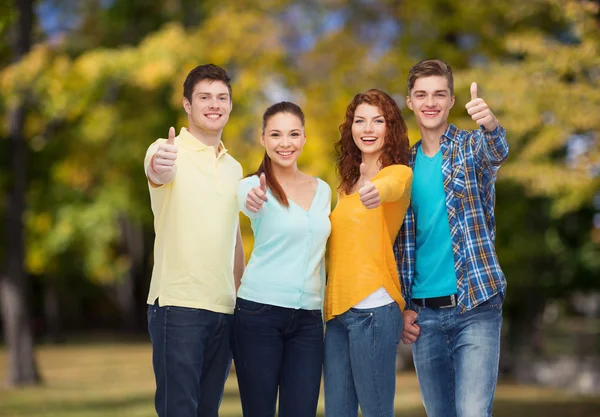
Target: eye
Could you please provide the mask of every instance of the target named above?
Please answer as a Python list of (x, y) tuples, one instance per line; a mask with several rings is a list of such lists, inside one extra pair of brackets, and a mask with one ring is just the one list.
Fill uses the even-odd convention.
[(220, 97), (220, 101), (226, 102), (228, 99), (229, 98), (225, 96), (221, 96), (223, 97)]
[(376, 121), (375, 119), (375, 123), (381, 124), (386, 122), (384, 121), (386, 120), (381, 119), (377, 119)]
[(272, 133), (270, 136), (274, 138), (280, 137), (279, 136), (279, 134), (277, 133)]
[(358, 119), (354, 120), (355, 125), (356, 124), (361, 123), (364, 121), (361, 119)]
[(438, 92), (437, 97), (445, 97), (445, 94), (443, 93), (439, 93)]
[(301, 135), (297, 132), (295, 132), (291, 134), (293, 135), (291, 136), (296, 137), (297, 137)]

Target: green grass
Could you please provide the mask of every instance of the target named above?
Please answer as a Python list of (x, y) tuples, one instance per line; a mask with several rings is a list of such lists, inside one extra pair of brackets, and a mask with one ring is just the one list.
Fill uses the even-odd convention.
[[(151, 367), (151, 351), (148, 343), (106, 344), (97, 343), (91, 345), (41, 346), (36, 353), (45, 382), (42, 386), (23, 389), (0, 388), (0, 417), (109, 417), (113, 416), (144, 417), (155, 416), (153, 405), (154, 378)], [(561, 391), (503, 383), (498, 386), (494, 416), (499, 417), (517, 416), (538, 417), (568, 417), (573, 416), (600, 417), (600, 399), (577, 396)], [(410, 373), (398, 374), (396, 402), (396, 415), (403, 417), (425, 417), (421, 403), (415, 374)], [(231, 375), (227, 383), (220, 415), (224, 417), (242, 416), (235, 375)], [(6, 350), (0, 350), (0, 378), (4, 379), (6, 366)], [(322, 397), (319, 406), (319, 414), (323, 415)]]

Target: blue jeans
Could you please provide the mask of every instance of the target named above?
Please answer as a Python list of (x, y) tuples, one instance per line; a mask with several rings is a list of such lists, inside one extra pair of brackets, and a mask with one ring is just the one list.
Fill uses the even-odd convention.
[(171, 306), (160, 306), (156, 303), (148, 306), (148, 325), (153, 351), (153, 364), (156, 382), (155, 406), (158, 417), (217, 417), (225, 383), (231, 363), (230, 336), (233, 315), (220, 313), (199, 309)]
[(275, 416), (277, 397), (279, 391), (279, 417), (314, 417), (316, 413), (321, 381), (323, 358), (323, 324), (320, 310), (307, 310), (286, 308), (245, 300), (238, 297), (234, 317), (234, 327), (232, 335), (232, 348), (244, 417), (262, 417)]
[(422, 331), (413, 346), (413, 358), (418, 378), (423, 401), (428, 417), (481, 417), (492, 416), (492, 407), (498, 372), (503, 295), (498, 294), (470, 311), (461, 314), (458, 307), (445, 309), (431, 308), (424, 308), (411, 303), (410, 308), (418, 313), (417, 323)]
[(351, 309), (327, 322), (325, 341), (324, 381), (325, 395), (325, 416), (330, 417), (357, 417), (359, 404), (364, 417), (394, 417), (394, 400), (396, 381), (396, 370), (395, 366), (397, 347), (402, 330), (402, 314), (396, 302), (384, 306), (370, 309)]

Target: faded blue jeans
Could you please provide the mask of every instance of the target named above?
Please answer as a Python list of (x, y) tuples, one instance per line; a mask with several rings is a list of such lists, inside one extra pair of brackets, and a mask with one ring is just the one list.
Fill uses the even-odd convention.
[(498, 373), (503, 296), (498, 294), (470, 311), (460, 314), (459, 307), (449, 308), (425, 308), (411, 303), (410, 308), (418, 313), (417, 323), (422, 331), (413, 346), (413, 358), (418, 378), (423, 401), (428, 417), (485, 417), (492, 416), (492, 408)]
[(158, 417), (217, 417), (223, 394), (225, 381), (228, 375), (231, 362), (230, 337), (233, 315), (218, 313), (206, 310), (173, 306), (160, 306), (156, 303), (148, 306), (148, 327), (152, 344), (153, 364), (156, 382), (155, 406)]
[(325, 411), (326, 417), (357, 417), (359, 404), (364, 417), (394, 417), (394, 401), (396, 382), (396, 370), (395, 366), (397, 347), (402, 330), (402, 314), (396, 302), (384, 306), (368, 309), (351, 309), (339, 316), (334, 317), (326, 323), (324, 375)]

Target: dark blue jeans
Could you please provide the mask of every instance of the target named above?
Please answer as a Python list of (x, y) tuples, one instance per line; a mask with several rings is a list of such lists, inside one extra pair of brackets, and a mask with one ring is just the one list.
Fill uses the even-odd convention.
[(279, 417), (315, 417), (321, 380), (323, 357), (323, 325), (320, 310), (299, 310), (258, 303), (238, 298), (234, 315), (234, 329), (232, 335), (232, 349), (238, 381), (244, 417), (264, 417), (275, 416), (277, 397), (279, 390)]
[(233, 315), (220, 313), (199, 309), (171, 306), (160, 306), (156, 303), (148, 306), (148, 327), (153, 349), (153, 364), (156, 382), (155, 406), (158, 417), (217, 417), (225, 383), (231, 363), (230, 336)]
[(411, 309), (418, 313), (417, 323), (421, 329), (419, 337), (413, 345), (413, 357), (425, 409), (429, 417), (491, 417), (494, 395), (498, 374), (503, 296), (498, 294), (470, 311), (461, 314), (459, 307), (451, 308), (424, 308), (411, 303)]

